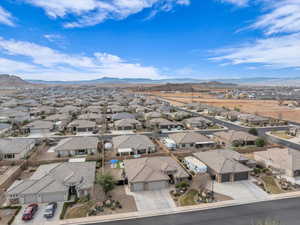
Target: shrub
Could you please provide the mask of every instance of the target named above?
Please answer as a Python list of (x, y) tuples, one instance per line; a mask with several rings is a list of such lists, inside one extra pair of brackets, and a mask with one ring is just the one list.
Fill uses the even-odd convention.
[(250, 129), (249, 129), (248, 133), (256, 136), (258, 135), (258, 132), (256, 128), (252, 128)]
[(239, 147), (241, 145), (240, 141), (236, 140), (235, 139), (232, 143), (232, 146), (235, 147)]
[(256, 146), (259, 147), (264, 147), (265, 145), (266, 144), (264, 139), (262, 138), (258, 138), (255, 142)]
[(177, 184), (176, 185), (175, 187), (179, 189), (180, 188), (185, 188), (189, 187), (189, 186), (188, 182), (184, 181), (181, 182)]

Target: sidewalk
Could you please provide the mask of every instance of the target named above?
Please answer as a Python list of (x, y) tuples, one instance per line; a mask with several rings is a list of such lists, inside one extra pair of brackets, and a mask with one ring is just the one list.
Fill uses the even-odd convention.
[(62, 220), (58, 222), (53, 223), (49, 222), (45, 222), (45, 223), (40, 225), (83, 225), (95, 223), (102, 223), (112, 221), (126, 220), (139, 218), (160, 216), (172, 214), (188, 212), (206, 210), (220, 208), (225, 207), (236, 206), (273, 200), (277, 200), (291, 198), (300, 197), (300, 191), (298, 192), (294, 192), (275, 195), (272, 195), (265, 199), (261, 200), (244, 201), (232, 200), (220, 202), (206, 204), (191, 206), (183, 207), (179, 207), (171, 209), (164, 209), (149, 211), (127, 213), (111, 215), (100, 216), (88, 217), (76, 219)]

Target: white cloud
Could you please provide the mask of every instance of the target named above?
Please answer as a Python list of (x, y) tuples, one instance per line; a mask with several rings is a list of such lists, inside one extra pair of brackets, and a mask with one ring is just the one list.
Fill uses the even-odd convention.
[(267, 38), (258, 40), (252, 44), (248, 44), (243, 46), (230, 48), (226, 49), (221, 49), (217, 51), (217, 54), (222, 55), (217, 57), (210, 59), (216, 61), (224, 61), (230, 64), (234, 65), (241, 64), (256, 63), (260, 64), (274, 68), (300, 68), (300, 33), (296, 33), (298, 34), (294, 34), (277, 37)]
[(42, 36), (48, 40), (48, 41), (53, 42), (59, 41), (63, 39), (64, 39), (61, 35), (57, 34), (46, 34)]
[(250, 27), (252, 28), (259, 29), (257, 28), (263, 29), (265, 34), (268, 35), (287, 32), (300, 32), (300, 0), (282, 0), (280, 1), (271, 1), (267, 3), (267, 12), (263, 16), (259, 17), (257, 21)]
[(260, 30), (266, 36), (250, 43), (239, 46), (235, 46), (231, 48), (225, 48), (217, 50), (216, 52), (218, 56), (210, 60), (221, 61), (222, 65), (253, 64), (259, 64), (263, 65), (267, 68), (300, 68), (300, 0), (257, 0), (263, 4), (263, 15), (261, 16), (251, 25), (247, 28)]
[(51, 48), (33, 43), (13, 40), (7, 40), (0, 37), (0, 49), (4, 55), (5, 54), (9, 55), (12, 57), (16, 57), (20, 56), (25, 57), (31, 61), (30, 67), (25, 68), (25, 64), (19, 63), (24, 66), (24, 73), (33, 75), (34, 74), (38, 74), (46, 79), (67, 79), (71, 80), (78, 79), (85, 79), (98, 78), (103, 76), (126, 77), (134, 77), (161, 78), (157, 68), (150, 66), (144, 66), (140, 64), (126, 61), (118, 56), (106, 53), (102, 53), (96, 52), (91, 56), (67, 54)]
[(147, 8), (151, 8), (153, 7), (155, 11), (169, 11), (176, 5), (189, 5), (191, 0), (112, 0), (108, 1), (98, 0), (63, 0), (65, 1), (57, 0), (24, 0), (33, 5), (43, 8), (50, 17), (55, 18), (65, 18), (70, 15), (78, 18), (74, 21), (65, 22), (64, 26), (68, 28), (79, 27), (92, 26), (103, 22), (108, 19), (114, 19), (118, 20), (127, 18), (130, 15), (138, 13)]
[(13, 16), (7, 11), (2, 7), (0, 5), (0, 23), (10, 26), (15, 26), (14, 22), (13, 21)]
[(4, 58), (0, 58), (0, 63), (1, 73), (14, 73), (25, 72), (29, 72), (36, 69), (37, 68), (33, 65), (8, 59)]
[(249, 0), (220, 0), (221, 2), (228, 3), (236, 5), (240, 7), (243, 7), (248, 5)]

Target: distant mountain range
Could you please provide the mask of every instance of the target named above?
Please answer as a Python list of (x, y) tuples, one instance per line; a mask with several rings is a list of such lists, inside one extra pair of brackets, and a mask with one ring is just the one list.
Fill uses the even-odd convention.
[(92, 80), (72, 81), (54, 81), (34, 80), (25, 80), (27, 81), (34, 84), (98, 84), (96, 83), (105, 84), (128, 84), (132, 83), (141, 84), (152, 84), (173, 83), (199, 83), (204, 82), (204, 80), (192, 79), (187, 78), (173, 79), (163, 79), (159, 80), (157, 79), (137, 78), (122, 78), (108, 77), (105, 77), (101, 78)]
[(0, 74), (0, 87), (7, 87), (5, 88), (14, 87), (20, 87), (29, 86), (33, 85), (31, 83), (24, 80), (17, 76), (5, 74)]
[(176, 84), (185, 83), (208, 83), (212, 85), (214, 81), (216, 86), (232, 86), (236, 84), (241, 85), (267, 85), (265, 86), (274, 85), (279, 85), (300, 86), (300, 77), (288, 77), (290, 78), (282, 77), (263, 77), (241, 78), (236, 78), (214, 79), (198, 79), (190, 78), (158, 79), (136, 78), (123, 78), (107, 77), (103, 77), (98, 79), (77, 81), (56, 81), (34, 80), (24, 80), (17, 76), (5, 74), (1, 75), (0, 73), (0, 87), (14, 87), (29, 86), (35, 84), (51, 84), (53, 85), (58, 84), (63, 85), (72, 84), (76, 85), (85, 84), (161, 84), (172, 83)]
[(300, 76), (298, 77), (288, 77), (290, 78), (282, 77), (262, 77), (240, 78), (235, 78), (213, 79), (197, 79), (191, 78), (157, 79), (135, 78), (125, 78), (105, 77), (97, 79), (92, 80), (74, 81), (55, 81), (33, 80), (25, 80), (28, 82), (35, 84), (128, 84), (132, 83), (139, 84), (155, 84), (178, 83), (203, 83), (208, 82), (217, 81), (221, 83), (231, 84), (248, 85), (291, 85), (300, 86)]

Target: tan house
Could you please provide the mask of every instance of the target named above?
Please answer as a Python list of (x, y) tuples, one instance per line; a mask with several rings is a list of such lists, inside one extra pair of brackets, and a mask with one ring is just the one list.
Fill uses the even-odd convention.
[(71, 132), (91, 132), (95, 130), (96, 128), (96, 122), (87, 120), (75, 120), (68, 124), (67, 129)]
[(215, 146), (215, 142), (207, 137), (199, 133), (195, 132), (179, 132), (181, 133), (177, 133), (169, 134), (169, 139), (173, 140), (176, 144), (176, 148), (179, 149), (198, 149), (203, 148), (214, 147)]
[(296, 177), (300, 176), (300, 151), (292, 149), (286, 148), (282, 149), (278, 148), (272, 148), (265, 151), (255, 152), (254, 155), (256, 161), (260, 164), (266, 167), (270, 167), (279, 172), (284, 174), (289, 177)]
[(220, 183), (225, 182), (231, 182), (244, 180), (248, 180), (251, 169), (244, 164), (248, 161), (245, 158), (240, 156), (240, 154), (231, 150), (212, 150), (210, 151), (194, 153), (194, 156), (206, 165), (208, 169), (208, 173), (215, 177), (216, 181)]
[(127, 178), (130, 190), (134, 192), (138, 191), (157, 190), (168, 188), (172, 184), (188, 179), (189, 175), (173, 158), (169, 157), (148, 157), (146, 158), (132, 159), (124, 161), (125, 166), (124, 170)]
[(122, 120), (118, 120), (114, 122), (114, 126), (115, 130), (135, 130), (140, 129), (142, 128), (142, 124), (137, 120), (133, 119), (120, 119)]
[(240, 131), (230, 130), (227, 132), (216, 132), (214, 135), (216, 141), (220, 144), (225, 146), (226, 145), (230, 145), (230, 146), (234, 143), (240, 143), (240, 145), (254, 145), (256, 140), (257, 140), (257, 137), (246, 132)]
[(156, 146), (148, 136), (144, 135), (123, 135), (121, 136), (117, 136), (112, 138), (112, 142), (113, 148), (117, 155), (130, 155), (147, 154), (152, 153), (156, 151)]
[(92, 155), (97, 153), (99, 141), (97, 137), (71, 137), (73, 138), (69, 138), (61, 140), (58, 145), (55, 149), (57, 156), (62, 156), (60, 157), (69, 156), (91, 155)]

